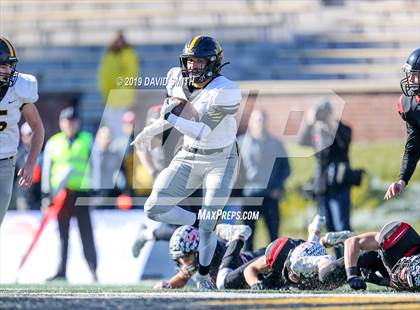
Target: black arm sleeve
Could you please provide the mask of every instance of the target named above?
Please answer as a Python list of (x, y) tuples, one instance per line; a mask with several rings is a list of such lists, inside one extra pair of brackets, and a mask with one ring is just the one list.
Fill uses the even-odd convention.
[(407, 132), (407, 140), (405, 145), (405, 149), (399, 178), (407, 184), (409, 181), (413, 173), (420, 158), (420, 128), (411, 124), (408, 122), (406, 122)]

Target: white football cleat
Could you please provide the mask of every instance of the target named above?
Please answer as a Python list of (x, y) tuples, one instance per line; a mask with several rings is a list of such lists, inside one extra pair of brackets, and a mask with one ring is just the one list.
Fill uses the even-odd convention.
[(229, 242), (233, 240), (241, 239), (245, 241), (250, 237), (252, 233), (252, 229), (247, 225), (238, 225), (224, 224), (220, 224), (216, 226), (216, 235), (220, 238)]
[(203, 290), (216, 290), (216, 287), (211, 278), (209, 274), (205, 275), (204, 276), (199, 274), (199, 272), (197, 272), (196, 275), (196, 285), (198, 289)]
[(346, 231), (330, 232), (326, 233), (324, 237), (324, 246), (329, 247), (336, 247), (343, 246), (345, 240), (353, 236), (355, 234), (351, 231), (345, 230)]
[(326, 219), (325, 216), (321, 216), (317, 214), (312, 221), (308, 226), (308, 231), (309, 233), (313, 232), (314, 233), (318, 232), (318, 234), (322, 230), (326, 223)]
[(146, 225), (142, 224), (139, 229), (136, 239), (132, 246), (132, 253), (133, 257), (137, 258), (139, 255), (141, 250), (149, 239), (146, 238), (146, 233), (147, 229), (148, 229)]

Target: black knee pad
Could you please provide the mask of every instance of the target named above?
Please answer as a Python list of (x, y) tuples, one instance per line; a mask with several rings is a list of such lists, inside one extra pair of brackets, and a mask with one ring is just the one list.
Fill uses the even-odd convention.
[(244, 240), (234, 240), (230, 242), (223, 257), (220, 269), (224, 268), (235, 269), (243, 264), (243, 262), (240, 257), (240, 252), (244, 244)]

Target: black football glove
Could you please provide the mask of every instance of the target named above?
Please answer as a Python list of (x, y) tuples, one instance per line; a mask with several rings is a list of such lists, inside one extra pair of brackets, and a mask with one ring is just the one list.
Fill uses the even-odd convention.
[(361, 278), (359, 276), (357, 267), (348, 267), (347, 269), (346, 267), (347, 281), (347, 282), (352, 289), (357, 290), (366, 290), (367, 286), (366, 287), (366, 282)]
[(250, 287), (251, 289), (252, 290), (263, 290), (264, 288), (264, 286), (262, 282), (260, 281), (259, 281), (255, 283)]
[(366, 282), (362, 279), (358, 277), (352, 277), (347, 280), (347, 282), (352, 289), (357, 290), (366, 290), (367, 286), (366, 287)]

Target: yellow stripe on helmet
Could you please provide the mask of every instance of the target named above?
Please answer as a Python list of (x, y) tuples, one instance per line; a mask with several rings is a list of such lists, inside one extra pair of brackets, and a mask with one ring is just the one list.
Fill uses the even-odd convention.
[(12, 57), (15, 57), (16, 56), (15, 51), (13, 47), (9, 41), (3, 37), (0, 37), (0, 40), (4, 42), (9, 49), (10, 53), (11, 58)]
[(197, 35), (191, 42), (188, 48), (189, 51), (191, 52), (199, 38), (201, 37), (201, 35)]
[(217, 54), (220, 54), (222, 52), (222, 48), (220, 44), (217, 42), (216, 44), (217, 50)]

